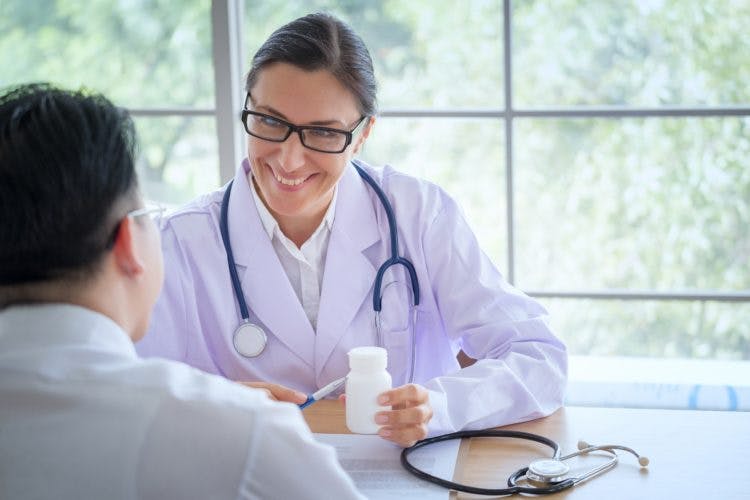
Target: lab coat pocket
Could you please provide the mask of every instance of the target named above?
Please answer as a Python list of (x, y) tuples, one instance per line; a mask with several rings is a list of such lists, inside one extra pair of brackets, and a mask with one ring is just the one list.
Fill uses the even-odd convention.
[(410, 288), (402, 281), (393, 281), (383, 285), (381, 294), (382, 308), (380, 315), (380, 329), (382, 345), (388, 352), (388, 370), (392, 377), (394, 386), (399, 386), (407, 383), (411, 369), (411, 357), (413, 328), (416, 312), (413, 307), (412, 297)]
[(411, 332), (411, 327), (403, 330), (383, 332), (383, 343), (388, 353), (388, 362), (387, 369), (392, 378), (394, 387), (402, 385), (409, 382), (409, 373), (411, 369), (411, 351), (412, 347)]

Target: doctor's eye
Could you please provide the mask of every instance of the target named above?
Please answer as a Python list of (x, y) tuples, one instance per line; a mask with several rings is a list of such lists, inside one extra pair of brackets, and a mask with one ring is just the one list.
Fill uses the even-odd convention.
[(261, 125), (265, 127), (276, 128), (286, 128), (287, 126), (285, 123), (277, 119), (267, 115), (261, 116), (255, 116), (255, 120)]
[(341, 132), (329, 129), (323, 128), (312, 128), (307, 130), (307, 132), (311, 137), (323, 139), (330, 139), (339, 137), (341, 134)]

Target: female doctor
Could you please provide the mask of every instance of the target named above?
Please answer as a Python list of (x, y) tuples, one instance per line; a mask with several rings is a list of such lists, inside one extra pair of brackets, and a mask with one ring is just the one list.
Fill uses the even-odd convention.
[[(307, 395), (348, 373), (347, 351), (358, 346), (379, 345), (386, 348), (394, 389), (380, 395), (380, 402), (392, 408), (376, 415), (382, 437), (404, 446), (438, 433), (495, 426), (545, 416), (561, 406), (567, 366), (566, 349), (549, 329), (544, 308), (506, 282), (481, 249), (455, 202), (440, 188), (387, 167), (376, 168), (354, 159), (373, 130), (376, 110), (376, 86), (370, 54), (361, 39), (345, 24), (328, 14), (313, 14), (295, 20), (274, 32), (255, 55), (246, 82), (247, 93), (242, 118), (247, 135), (247, 156), (230, 184), (193, 202), (164, 219), (162, 226), (166, 284), (152, 317), (151, 331), (137, 347), (141, 355), (174, 358), (203, 370), (265, 389), (277, 399), (301, 404)], [(456, 357), (460, 350), (478, 362), (462, 369)], [(470, 175), (472, 165), (456, 165)]]

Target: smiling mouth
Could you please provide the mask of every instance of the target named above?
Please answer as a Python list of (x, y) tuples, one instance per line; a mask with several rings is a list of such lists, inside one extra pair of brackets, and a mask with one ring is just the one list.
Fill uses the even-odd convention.
[(298, 186), (305, 182), (308, 177), (293, 179), (289, 179), (281, 176), (274, 171), (272, 171), (275, 178), (278, 182), (284, 185), (291, 186)]

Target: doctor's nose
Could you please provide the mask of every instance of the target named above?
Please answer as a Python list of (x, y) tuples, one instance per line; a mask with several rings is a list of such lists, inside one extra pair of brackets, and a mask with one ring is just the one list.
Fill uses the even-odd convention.
[(286, 172), (291, 172), (304, 165), (305, 161), (306, 148), (302, 143), (298, 133), (292, 133), (284, 142), (280, 143), (280, 160), (281, 166)]

